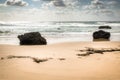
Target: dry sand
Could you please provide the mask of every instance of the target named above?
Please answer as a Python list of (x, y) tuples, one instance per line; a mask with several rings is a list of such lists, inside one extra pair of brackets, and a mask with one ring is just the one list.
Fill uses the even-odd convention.
[[(43, 46), (25, 46), (5, 45), (0, 45), (0, 80), (120, 80), (120, 51), (115, 51), (116, 49), (120, 49), (120, 42), (70, 42), (66, 43), (62, 43), (54, 44)], [(97, 53), (91, 54), (87, 56), (79, 56), (75, 54), (82, 54), (87, 52), (85, 51), (83, 52), (79, 50), (86, 50), (86, 48), (90, 48), (101, 49), (101, 50), (106, 49), (107, 51), (102, 54)], [(48, 61), (37, 63), (33, 61), (33, 58), (37, 59), (48, 59)], [(9, 54), (13, 56), (10, 58)], [(110, 51), (109, 52), (110, 49), (115, 49)], [(18, 57), (23, 56), (20, 58)]]

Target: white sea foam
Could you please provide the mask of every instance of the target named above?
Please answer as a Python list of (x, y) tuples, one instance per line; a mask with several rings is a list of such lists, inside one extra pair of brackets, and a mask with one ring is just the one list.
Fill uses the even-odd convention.
[[(112, 27), (112, 29), (105, 29), (105, 31), (111, 32), (112, 36), (111, 40), (114, 41), (120, 41), (120, 22), (30, 22), (24, 21), (20, 22), (16, 21), (18, 22), (6, 22), (0, 21), (0, 44), (5, 42), (5, 43), (9, 42), (8, 44), (15, 42), (15, 44), (19, 42), (17, 38), (17, 34), (18, 35), (28, 32), (39, 32), (45, 37), (46, 37), (49, 43), (55, 42), (64, 41), (92, 41), (92, 33), (97, 30), (99, 30), (98, 27), (102, 25), (107, 25)], [(12, 41), (12, 40), (16, 40), (17, 41)], [(117, 38), (114, 37), (116, 36)], [(54, 42), (53, 40), (54, 38)]]

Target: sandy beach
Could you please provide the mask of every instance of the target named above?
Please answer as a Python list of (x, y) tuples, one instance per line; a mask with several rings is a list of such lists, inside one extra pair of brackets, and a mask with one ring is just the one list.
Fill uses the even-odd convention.
[[(120, 78), (120, 42), (108, 42), (102, 41), (104, 42), (70, 42), (53, 44), (40, 46), (27, 46), (9, 45), (0, 45), (0, 80), (119, 80)], [(86, 55), (80, 55), (82, 54), (88, 54)]]
[(120, 0), (0, 0), (0, 80), (120, 80)]

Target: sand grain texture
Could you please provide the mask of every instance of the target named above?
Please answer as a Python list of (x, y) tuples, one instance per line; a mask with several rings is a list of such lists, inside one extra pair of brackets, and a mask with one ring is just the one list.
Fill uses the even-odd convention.
[[(69, 42), (67, 43), (62, 43), (54, 44), (43, 46), (25, 46), (5, 45), (0, 45), (0, 80), (120, 80), (120, 51), (106, 52), (103, 53), (105, 54), (101, 54), (95, 53), (97, 54), (91, 54), (88, 56), (78, 56), (75, 54), (83, 54), (79, 50), (85, 49), (87, 47), (100, 49), (103, 48), (108, 49), (112, 48), (116, 48), (120, 49), (120, 42)], [(48, 59), (48, 61), (37, 63), (34, 62), (31, 58), (44, 59)], [(13, 55), (18, 57), (18, 58), (7, 59), (7, 58), (9, 55)], [(22, 56), (31, 56), (27, 58)], [(17, 56), (21, 56), (21, 58), (20, 58)], [(65, 59), (63, 60), (58, 60), (60, 59)]]

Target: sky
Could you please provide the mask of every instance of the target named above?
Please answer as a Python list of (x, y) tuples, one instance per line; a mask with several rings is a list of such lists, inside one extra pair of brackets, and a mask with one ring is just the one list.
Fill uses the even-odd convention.
[(120, 0), (0, 0), (0, 21), (120, 21)]

